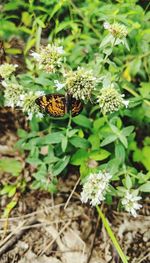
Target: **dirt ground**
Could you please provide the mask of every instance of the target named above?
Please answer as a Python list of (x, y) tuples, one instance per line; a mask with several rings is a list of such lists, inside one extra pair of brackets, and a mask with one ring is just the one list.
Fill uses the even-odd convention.
[[(0, 263), (76, 263), (117, 263), (121, 262), (114, 247), (111, 242), (101, 222), (98, 218), (96, 211), (89, 206), (81, 204), (79, 192), (80, 188), (78, 183), (79, 175), (70, 173), (67, 178), (60, 178), (58, 187), (59, 189), (58, 194), (54, 195), (38, 191), (34, 191), (27, 187), (25, 192), (19, 196), (17, 205), (12, 211), (8, 221), (7, 231), (6, 228), (6, 219), (3, 218), (3, 212), (9, 199), (4, 196), (0, 197), (1, 204), (0, 209)], [(126, 213), (117, 212), (115, 204), (111, 207), (103, 206), (103, 211), (106, 215), (117, 238), (124, 252), (129, 258), (129, 262), (134, 263), (150, 263), (150, 200), (147, 196), (144, 201), (140, 214), (136, 219), (130, 216)], [(14, 145), (18, 138), (16, 131), (17, 127), (26, 127), (26, 122), (21, 113), (6, 109), (1, 109), (0, 116), (0, 157), (10, 157), (18, 159), (25, 160), (25, 156), (14, 150)], [(23, 175), (30, 184), (32, 171), (32, 167), (24, 167)], [(0, 181), (3, 183), (9, 180), (10, 175), (0, 173)], [(73, 188), (76, 184), (76, 189)]]

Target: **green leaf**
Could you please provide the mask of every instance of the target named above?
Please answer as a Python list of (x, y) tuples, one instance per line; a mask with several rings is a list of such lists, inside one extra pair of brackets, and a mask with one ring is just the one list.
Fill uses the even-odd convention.
[(41, 144), (45, 145), (44, 144), (48, 145), (51, 144), (56, 144), (61, 143), (61, 142), (64, 137), (65, 136), (61, 133), (63, 132), (55, 132), (50, 134), (49, 134), (44, 137), (41, 138)]
[(112, 159), (108, 162), (106, 166), (106, 170), (108, 170), (111, 175), (114, 175), (118, 172), (119, 168), (119, 163), (117, 159), (115, 158), (113, 159)]
[(4, 5), (3, 10), (4, 11), (8, 11), (17, 10), (15, 9), (19, 10), (18, 9), (21, 4), (22, 3), (18, 1), (14, 1), (12, 2), (11, 0), (11, 2)]
[(16, 206), (17, 202), (16, 200), (13, 200), (9, 202), (6, 207), (4, 211), (4, 215), (3, 213), (4, 218), (7, 218), (9, 215), (11, 210)]
[(83, 162), (80, 166), (80, 176), (82, 181), (88, 174), (89, 176), (89, 172), (90, 173), (92, 169), (88, 167), (86, 162)]
[(60, 159), (54, 155), (54, 151), (51, 145), (50, 147), (49, 145), (49, 149), (48, 154), (44, 159), (44, 163), (49, 164), (51, 164), (56, 162)]
[(0, 160), (0, 170), (3, 172), (11, 173), (14, 176), (18, 176), (20, 173), (22, 169), (22, 165), (21, 162), (18, 161), (14, 159), (10, 158), (4, 158)]
[(93, 129), (96, 133), (99, 129), (100, 128), (103, 126), (104, 126), (106, 119), (105, 121), (105, 117), (101, 117), (101, 118), (96, 119), (93, 124)]
[(18, 128), (17, 133), (20, 138), (27, 138), (28, 134), (25, 130), (21, 129), (19, 129)]
[(8, 197), (11, 197), (15, 195), (17, 188), (16, 190), (16, 186), (11, 186), (11, 188), (9, 192), (8, 193)]
[(22, 12), (22, 19), (21, 19), (24, 24), (26, 27), (30, 26), (32, 19), (31, 15), (27, 12)]
[(112, 203), (112, 196), (110, 194), (106, 194), (105, 199), (105, 201), (107, 205), (111, 205)]
[(100, 139), (97, 133), (95, 134), (91, 134), (88, 139), (88, 140), (91, 144), (92, 146), (92, 150), (95, 150), (99, 148), (100, 144)]
[(53, 167), (53, 172), (52, 172), (54, 176), (56, 176), (60, 174), (65, 168), (68, 164), (70, 159), (70, 156), (65, 156), (65, 157), (61, 159), (63, 160), (59, 160)]
[(150, 181), (148, 181), (148, 182), (140, 186), (139, 190), (143, 192), (146, 192), (150, 193)]
[(110, 34), (109, 34), (105, 37), (104, 37), (100, 45), (100, 49), (101, 48), (105, 46), (109, 43), (111, 43), (114, 39), (114, 37)]
[(68, 138), (64, 136), (62, 139), (61, 144), (62, 151), (65, 152), (65, 151), (67, 147), (68, 142)]
[(55, 14), (56, 13), (60, 10), (58, 9), (61, 9), (62, 5), (63, 2), (57, 2), (59, 3), (55, 4), (53, 10), (50, 10), (50, 20)]
[(125, 136), (120, 132), (118, 135), (119, 140), (120, 140), (125, 147), (126, 149), (128, 146), (128, 142)]
[(72, 119), (73, 122), (78, 125), (82, 127), (84, 127), (90, 129), (91, 129), (92, 124), (90, 119), (89, 119), (85, 116), (81, 114), (77, 116)]
[(144, 165), (149, 172), (150, 168), (150, 146), (145, 146), (144, 148), (143, 146), (142, 153), (142, 160), (141, 160)]
[(141, 88), (139, 88), (139, 91), (143, 98), (148, 99), (149, 98), (150, 100), (150, 83), (148, 82), (142, 82), (141, 84)]
[(42, 181), (44, 177), (45, 179), (47, 175), (47, 169), (45, 164), (43, 162), (43, 165), (42, 163), (40, 167), (39, 167), (37, 172), (33, 174), (33, 177), (36, 178), (37, 181)]
[(102, 147), (111, 143), (115, 141), (116, 141), (117, 137), (115, 134), (112, 134), (110, 135), (101, 142), (101, 145)]
[(49, 184), (48, 184), (47, 188), (48, 192), (52, 193), (56, 193), (57, 191), (56, 185), (52, 183), (51, 183)]
[(124, 129), (120, 132), (125, 136), (126, 136), (126, 137), (130, 135), (134, 129), (134, 126), (129, 126), (125, 128), (122, 128)]
[(76, 129), (72, 129), (71, 131), (70, 129), (67, 133), (67, 136), (70, 138), (76, 134), (74, 133), (76, 133), (80, 130)]
[(26, 162), (35, 166), (40, 165), (42, 164), (42, 160), (38, 159), (40, 158), (28, 157), (26, 160)]
[(40, 181), (35, 180), (34, 182), (33, 180), (32, 186), (31, 184), (32, 189), (38, 189), (42, 186), (41, 185)]
[(139, 184), (143, 184), (147, 182), (150, 178), (150, 171), (146, 174), (145, 174), (141, 172), (137, 174)]
[(133, 76), (134, 76), (138, 73), (139, 73), (141, 65), (141, 58), (135, 58), (130, 64), (130, 71), (132, 75)]
[(83, 161), (84, 161), (88, 159), (89, 155), (87, 151), (83, 149), (79, 149), (75, 154), (74, 153), (71, 159), (71, 164), (76, 165), (81, 165)]
[(122, 144), (121, 143), (117, 143), (115, 146), (115, 155), (116, 159), (117, 159), (121, 162), (119, 163), (124, 163), (125, 159), (125, 150)]
[(99, 161), (103, 160), (107, 158), (108, 158), (108, 157), (110, 154), (111, 153), (103, 149), (99, 149), (101, 150), (95, 150), (89, 153), (89, 157), (94, 160)]
[(0, 192), (1, 195), (7, 194), (11, 191), (12, 187), (12, 185), (9, 185), (8, 184), (4, 185), (4, 186)]
[(132, 188), (132, 181), (129, 175), (126, 175), (125, 180), (125, 185), (128, 190)]
[(81, 148), (88, 149), (86, 148), (90, 147), (90, 143), (84, 138), (81, 138), (76, 136), (75, 138), (75, 136), (70, 139), (70, 143), (77, 148)]
[(35, 21), (36, 21), (36, 22), (41, 28), (45, 28), (45, 25), (43, 21), (38, 17), (37, 17)]
[(18, 48), (8, 48), (6, 53), (11, 55), (15, 55), (22, 54), (22, 50)]
[(30, 38), (28, 41), (24, 50), (24, 54), (28, 54), (26, 53), (35, 45), (36, 39), (34, 38)]

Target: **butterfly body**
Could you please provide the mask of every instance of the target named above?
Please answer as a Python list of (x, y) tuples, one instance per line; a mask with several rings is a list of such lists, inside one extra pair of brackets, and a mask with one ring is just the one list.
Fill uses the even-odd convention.
[(82, 111), (83, 107), (83, 105), (80, 100), (77, 100), (71, 96), (67, 94), (68, 95), (58, 94), (46, 94), (48, 95), (44, 95), (36, 99), (35, 101), (39, 106), (42, 109), (51, 116), (54, 117), (62, 117), (66, 114), (71, 112), (72, 117), (73, 117), (77, 115)]

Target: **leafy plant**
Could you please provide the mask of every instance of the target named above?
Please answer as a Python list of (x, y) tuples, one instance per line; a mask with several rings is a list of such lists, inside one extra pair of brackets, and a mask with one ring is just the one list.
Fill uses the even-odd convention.
[[(7, 60), (10, 54), (21, 54), (20, 48), (11, 46), (11, 38), (16, 34), (24, 43), (25, 68), (22, 72), (12, 73), (16, 68), (11, 71), (5, 63), (0, 71), (3, 81), (2, 93), (4, 93), (5, 105), (21, 107), (29, 119), (29, 131), (18, 129), (19, 139), (16, 146), (21, 152), (25, 151), (27, 155), (26, 162), (30, 164), (34, 169), (32, 182), (30, 187), (56, 193), (59, 176), (67, 174), (71, 165), (80, 173), (81, 183), (83, 184), (84, 202), (91, 201), (91, 196), (95, 195), (98, 206), (104, 199), (109, 206), (115, 197), (118, 201), (118, 209), (123, 209), (135, 216), (137, 211), (141, 206), (138, 202), (144, 194), (150, 192), (150, 164), (149, 160), (150, 146), (149, 128), (150, 118), (150, 97), (149, 74), (150, 68), (149, 53), (149, 11), (142, 8), (136, 1), (118, 1), (114, 4), (110, 1), (67, 1), (29, 1), (19, 0), (14, 2), (6, 0), (2, 7), (4, 14), (0, 14), (1, 19), (0, 36), (4, 39), (4, 43)], [(35, 99), (44, 94), (54, 93), (68, 94), (77, 99), (81, 99), (84, 104), (84, 108), (81, 114), (75, 117), (67, 115), (57, 119), (46, 115), (42, 116), (39, 108), (35, 103)], [(18, 176), (21, 168), (16, 160), (6, 167), (7, 161), (2, 160), (0, 165), (5, 172), (11, 171), (13, 176)], [(97, 206), (98, 212), (114, 243), (116, 242), (102, 213)], [(7, 184), (1, 191), (10, 196), (16, 192)], [(127, 262), (119, 246), (115, 245), (123, 261)], [(107, 185), (107, 189), (95, 188), (95, 185)], [(9, 165), (14, 166), (12, 170)], [(96, 178), (96, 183), (92, 177)]]

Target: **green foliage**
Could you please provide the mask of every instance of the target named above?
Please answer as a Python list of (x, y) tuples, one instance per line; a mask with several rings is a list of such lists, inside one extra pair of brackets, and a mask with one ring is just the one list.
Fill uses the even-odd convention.
[[(26, 71), (17, 75), (16, 79), (23, 87), (26, 92), (41, 90), (47, 93), (55, 92), (54, 81), (60, 78), (59, 74), (49, 74), (40, 70), (29, 55), (31, 49), (38, 52), (41, 43), (54, 41), (64, 46), (67, 63), (67, 67), (77, 70), (78, 66), (93, 70), (94, 74), (100, 81), (89, 102), (85, 102), (84, 109), (81, 114), (68, 120), (68, 116), (57, 119), (46, 116), (41, 119), (34, 117), (30, 122), (30, 127), (29, 131), (18, 130), (19, 139), (16, 146), (21, 152), (26, 152), (28, 156), (26, 160), (34, 169), (32, 187), (52, 192), (57, 192), (57, 177), (68, 173), (70, 165), (78, 167), (82, 179), (98, 169), (109, 171), (113, 175), (112, 182), (117, 181), (118, 188), (113, 187), (107, 195), (106, 201), (111, 202), (113, 196), (121, 196), (124, 190), (137, 189), (142, 192), (148, 192), (150, 163), (149, 159), (150, 149), (149, 125), (150, 121), (150, 95), (149, 74), (150, 70), (149, 49), (150, 36), (149, 22), (150, 12), (145, 10), (134, 1), (118, 1), (114, 3), (110, 1), (71, 1), (47, 1), (41, 0), (37, 2), (33, 1), (19, 0), (15, 1), (6, 1), (2, 5), (0, 36), (4, 41), (7, 57), (11, 54), (19, 54), (21, 48), (13, 50), (9, 45), (11, 37), (16, 36), (24, 42), (24, 53), (26, 65)], [(124, 93), (129, 102), (129, 106), (104, 116), (100, 112), (99, 106), (94, 104), (96, 94), (103, 88), (107, 88), (113, 83), (116, 89)], [(128, 37), (121, 40), (113, 37), (103, 26), (104, 21), (111, 24), (115, 22), (122, 23), (128, 28)], [(21, 164), (14, 160), (3, 159), (0, 163), (1, 169), (6, 172), (11, 172), (13, 176), (18, 176), (21, 171)], [(5, 186), (2, 193), (7, 193), (11, 196), (14, 190)]]
[(11, 158), (4, 158), (0, 160), (0, 170), (3, 172), (11, 173), (13, 177), (14, 176), (19, 176), (19, 173), (20, 175), (22, 169), (22, 165), (21, 162)]

